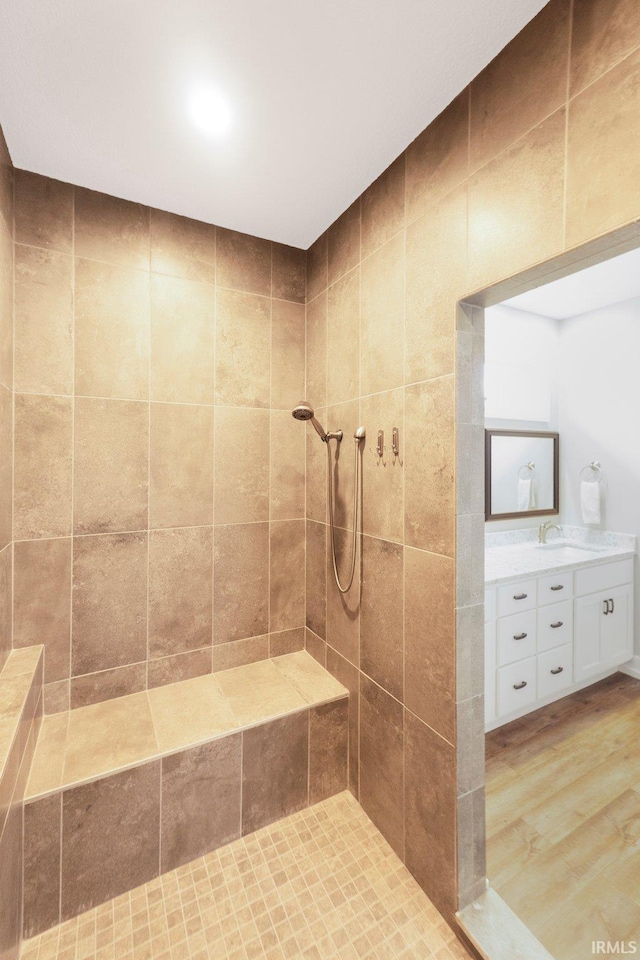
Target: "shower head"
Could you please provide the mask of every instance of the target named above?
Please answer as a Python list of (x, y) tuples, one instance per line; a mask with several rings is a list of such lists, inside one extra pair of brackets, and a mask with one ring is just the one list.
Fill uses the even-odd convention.
[(328, 435), (321, 425), (315, 417), (313, 407), (306, 401), (300, 401), (298, 405), (293, 409), (292, 414), (295, 419), (303, 421), (308, 421), (310, 420), (316, 431), (323, 441), (327, 442)]

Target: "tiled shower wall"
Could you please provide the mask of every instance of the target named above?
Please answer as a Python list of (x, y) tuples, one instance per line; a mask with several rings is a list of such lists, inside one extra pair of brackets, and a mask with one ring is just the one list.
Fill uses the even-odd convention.
[[(362, 588), (342, 598), (334, 587), (329, 565), (323, 449), (313, 431), (307, 431), (307, 648), (351, 689), (352, 717), (351, 783), (363, 806), (446, 916), (480, 890), (484, 869), (482, 609), (482, 553), (483, 519), (481, 384), (471, 385), (468, 374), (482, 347), (481, 311), (456, 309), (456, 301), (640, 218), (640, 21), (635, 0), (553, 0), (308, 251), (307, 394), (330, 426), (346, 431), (337, 470), (342, 493), (337, 515), (343, 571), (349, 548), (353, 430), (361, 422), (369, 433), (364, 453)], [(400, 457), (389, 449), (393, 425), (400, 428)], [(385, 457), (374, 454), (378, 429), (385, 430)]]
[(13, 215), (12, 205), (13, 185), (13, 169), (2, 131), (0, 127), (0, 670), (12, 647), (11, 632), (11, 590), (12, 492), (13, 432)]
[(15, 176), (15, 392), (14, 543), (14, 646), (45, 643), (45, 711), (55, 712), (300, 648), (303, 644), (305, 535), (304, 510), (304, 435), (289, 411), (304, 392), (305, 253), (17, 170)]

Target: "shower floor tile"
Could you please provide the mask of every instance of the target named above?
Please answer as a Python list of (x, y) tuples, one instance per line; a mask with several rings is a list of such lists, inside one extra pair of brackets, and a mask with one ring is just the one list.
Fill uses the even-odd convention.
[(258, 957), (273, 960), (355, 960), (368, 957), (377, 960), (465, 960), (470, 956), (352, 796), (344, 793), (269, 826), (102, 905), (23, 944), (21, 960), (253, 960)]

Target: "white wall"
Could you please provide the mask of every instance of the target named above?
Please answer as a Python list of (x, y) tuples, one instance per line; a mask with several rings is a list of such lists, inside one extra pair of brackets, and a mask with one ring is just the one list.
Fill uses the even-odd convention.
[[(503, 305), (498, 305), (485, 310), (485, 424), (488, 428), (501, 429), (557, 431), (557, 376), (559, 325), (557, 320), (539, 316)], [(487, 531), (495, 532), (539, 526), (540, 518), (523, 517), (514, 520), (492, 521), (486, 525)]]
[[(640, 299), (634, 299), (589, 313), (560, 321), (558, 396), (558, 425), (560, 434), (561, 500), (561, 521), (581, 525), (579, 471), (593, 459), (601, 462), (605, 475), (602, 521), (595, 529), (634, 534), (640, 538)], [(640, 579), (636, 560), (635, 612), (636, 618), (636, 653), (640, 652)]]

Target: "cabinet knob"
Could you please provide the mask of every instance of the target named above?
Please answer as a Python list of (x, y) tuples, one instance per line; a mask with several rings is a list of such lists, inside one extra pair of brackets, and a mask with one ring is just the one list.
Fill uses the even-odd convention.
[(560, 584), (559, 585), (555, 585), (550, 588), (553, 591), (559, 591), (563, 589), (564, 589), (564, 585)]
[(517, 635), (512, 636), (514, 640), (521, 640), (526, 638), (528, 634), (525, 632), (522, 633)]
[(526, 599), (528, 595), (525, 593), (521, 593), (523, 594), (514, 595), (513, 598), (515, 600), (521, 600)]
[(550, 672), (551, 674), (556, 675), (562, 673), (564, 668), (561, 666), (554, 669), (551, 669)]
[(559, 621), (554, 623), (550, 624), (551, 629), (556, 629), (562, 627), (563, 625), (563, 621)]
[(513, 689), (518, 690), (522, 689), (527, 686), (527, 681), (521, 681), (520, 683), (514, 684), (513, 685)]

